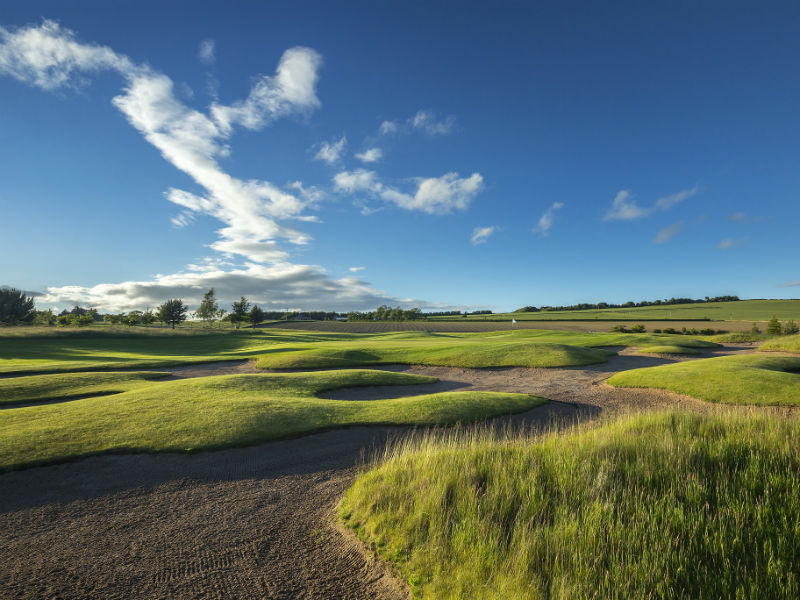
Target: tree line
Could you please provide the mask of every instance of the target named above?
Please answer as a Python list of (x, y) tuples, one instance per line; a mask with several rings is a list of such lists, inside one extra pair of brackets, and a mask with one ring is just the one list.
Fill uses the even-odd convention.
[(706, 297), (702, 299), (680, 298), (661, 299), (653, 301), (643, 301), (637, 302), (631, 301), (621, 304), (608, 303), (604, 302), (596, 303), (582, 303), (573, 305), (561, 306), (526, 306), (516, 310), (514, 312), (566, 311), (601, 309), (632, 308), (655, 306), (687, 304), (714, 302), (725, 302), (740, 301), (740, 297), (733, 295)]

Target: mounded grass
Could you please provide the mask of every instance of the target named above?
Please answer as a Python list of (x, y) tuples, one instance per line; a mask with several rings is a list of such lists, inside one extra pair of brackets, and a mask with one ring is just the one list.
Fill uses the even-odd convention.
[(733, 332), (726, 334), (720, 334), (712, 336), (709, 336), (702, 338), (706, 340), (723, 344), (726, 343), (752, 343), (763, 342), (771, 337), (764, 333), (740, 332)]
[[(673, 336), (638, 334), (594, 333), (539, 330), (457, 333), (401, 332), (362, 334), (272, 329), (230, 331), (226, 332), (189, 330), (145, 329), (117, 332), (101, 329), (76, 331), (33, 328), (30, 335), (0, 335), (0, 373), (41, 373), (154, 368), (217, 361), (240, 360), (262, 356), (260, 364), (266, 368), (294, 368), (361, 365), (389, 362), (405, 362), (457, 366), (564, 366), (605, 362), (608, 353), (597, 348), (612, 346), (675, 344), (690, 347), (713, 347), (713, 343), (682, 336), (678, 343)], [(17, 328), (7, 328), (18, 334)]]
[(780, 405), (800, 406), (800, 357), (787, 357), (756, 355), (739, 355), (710, 358), (619, 372), (607, 380), (609, 384), (621, 387), (654, 388), (664, 389), (712, 402), (731, 404)]
[(487, 392), (454, 392), (371, 401), (339, 401), (316, 398), (320, 392), (341, 387), (375, 385), (403, 385), (435, 382), (435, 378), (415, 375), (377, 371), (342, 370), (331, 372), (279, 374), (232, 375), (157, 382), (116, 395), (83, 399), (60, 403), (0, 410), (0, 471), (109, 452), (195, 451), (246, 445), (338, 427), (357, 425), (445, 425), (470, 422), (496, 416), (529, 410), (547, 401), (534, 395)]
[(0, 379), (0, 405), (51, 400), (78, 398), (87, 396), (119, 393), (150, 384), (150, 380), (169, 375), (165, 372), (142, 372), (119, 372), (77, 373), (38, 375)]
[(780, 351), (796, 353), (800, 353), (800, 335), (789, 335), (791, 336), (776, 337), (771, 339), (760, 346), (759, 350), (764, 351)]
[(652, 354), (665, 354), (672, 355), (670, 354), (685, 355), (695, 355), (700, 354), (700, 350), (695, 348), (676, 345), (659, 345), (657, 346), (650, 346), (642, 348), (638, 351), (639, 353)]
[(599, 427), (543, 437), (493, 440), (486, 435), (426, 437), (390, 449), (379, 466), (359, 476), (339, 506), (341, 518), (407, 578), (416, 597), (446, 599), (745, 598), (755, 600), (800, 598), (800, 422), (795, 418), (737, 415), (713, 417), (672, 413), (632, 417)]

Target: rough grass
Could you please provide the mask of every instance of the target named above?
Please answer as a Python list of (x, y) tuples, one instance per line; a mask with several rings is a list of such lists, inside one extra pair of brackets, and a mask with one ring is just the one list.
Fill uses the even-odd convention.
[(338, 427), (356, 425), (446, 425), (469, 422), (531, 409), (547, 401), (533, 395), (489, 392), (455, 392), (371, 401), (336, 401), (315, 397), (320, 391), (349, 386), (382, 385), (403, 385), (435, 382), (436, 378), (391, 372), (342, 370), (344, 371), (285, 374), (232, 375), (157, 382), (115, 395), (76, 400), (60, 403), (0, 410), (0, 471), (108, 452), (192, 451), (246, 445)]
[(800, 335), (789, 335), (791, 336), (776, 337), (771, 339), (763, 344), (759, 349), (762, 351), (780, 351), (796, 353), (800, 353)]
[(136, 372), (70, 373), (26, 376), (0, 379), (0, 405), (49, 400), (66, 399), (123, 392), (149, 384), (149, 380), (170, 375), (165, 372), (155, 372), (141, 371)]
[(657, 346), (650, 346), (642, 348), (638, 351), (639, 353), (652, 354), (667, 354), (690, 355), (695, 355), (700, 354), (700, 350), (694, 348), (675, 345), (659, 345)]
[(718, 357), (625, 371), (615, 374), (607, 380), (609, 384), (621, 387), (654, 388), (664, 389), (712, 402), (731, 404), (780, 405), (800, 406), (800, 357), (788, 357), (753, 355), (739, 355)]
[(495, 440), (485, 435), (452, 435), (443, 439), (430, 436), (389, 449), (378, 467), (360, 475), (340, 505), (341, 518), (406, 577), (416, 598), (489, 599), (710, 598), (787, 599), (800, 597), (800, 430), (799, 420), (762, 416), (702, 416), (686, 414), (654, 414), (629, 418), (594, 429), (583, 429), (537, 439), (517, 438)]
[(703, 339), (714, 342), (723, 344), (726, 343), (753, 343), (762, 342), (771, 337), (763, 333), (741, 332), (733, 332), (726, 334), (719, 334), (717, 335), (704, 337)]

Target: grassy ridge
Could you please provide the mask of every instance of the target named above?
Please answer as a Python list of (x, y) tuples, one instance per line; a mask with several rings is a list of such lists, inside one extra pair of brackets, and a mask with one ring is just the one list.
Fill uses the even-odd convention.
[(696, 355), (700, 353), (700, 350), (690, 347), (685, 347), (677, 345), (670, 345), (667, 344), (663, 345), (642, 347), (639, 351), (640, 353), (651, 354), (667, 354), (690, 355)]
[[(441, 362), (428, 364), (471, 364), (475, 366), (561, 366), (605, 361), (606, 353), (589, 348), (607, 346), (656, 345), (667, 342), (689, 347), (709, 347), (715, 345), (685, 336), (667, 336), (627, 334), (568, 332), (537, 330), (439, 334), (424, 332), (400, 332), (365, 334), (268, 329), (253, 331), (173, 334), (166, 330), (155, 330), (139, 335), (134, 332), (118, 334), (96, 331), (55, 334), (50, 330), (41, 335), (6, 337), (0, 345), (0, 373), (71, 372), (159, 367), (215, 361), (240, 360), (263, 355), (262, 366), (274, 368), (321, 366), (344, 366), (388, 361), (401, 362), (404, 353), (414, 362), (421, 357), (439, 357)], [(300, 352), (305, 359), (297, 362), (279, 354)], [(548, 348), (534, 345), (549, 344), (581, 348)], [(535, 350), (539, 356), (522, 356)], [(363, 352), (364, 361), (357, 357)], [(383, 360), (390, 355), (395, 358)]]
[(779, 337), (771, 339), (760, 346), (759, 350), (764, 351), (780, 351), (796, 353), (800, 353), (800, 335), (793, 335), (791, 336)]
[(409, 581), (416, 597), (444, 599), (722, 598), (785, 599), (800, 597), (800, 462), (799, 420), (758, 416), (705, 417), (685, 414), (651, 414), (627, 419), (598, 428), (535, 439), (492, 440), (480, 435), (437, 440), (430, 437), (391, 449), (378, 467), (360, 476), (341, 503), (340, 516), (365, 542), (372, 543)]
[(632, 308), (606, 309), (597, 309), (578, 311), (544, 311), (532, 313), (501, 313), (489, 315), (471, 315), (467, 317), (440, 317), (439, 319), (477, 320), (489, 319), (544, 320), (578, 320), (582, 319), (595, 320), (682, 320), (705, 319), (724, 321), (766, 321), (775, 316), (782, 320), (800, 320), (800, 300), (744, 300), (735, 302), (716, 302)]
[(149, 384), (149, 380), (170, 375), (165, 372), (138, 371), (140, 372), (131, 372), (74, 373), (38, 375), (0, 379), (0, 405), (55, 399), (62, 399), (123, 392)]
[(440, 425), (468, 422), (531, 409), (547, 401), (533, 395), (487, 392), (456, 392), (372, 401), (339, 401), (316, 398), (318, 392), (339, 387), (373, 385), (403, 385), (435, 382), (435, 378), (390, 372), (344, 370), (345, 371), (285, 374), (234, 375), (156, 382), (120, 394), (45, 405), (0, 410), (0, 471), (107, 452), (182, 451), (240, 446), (342, 426), (391, 424), (410, 425)]
[(741, 355), (711, 358), (619, 372), (607, 380), (609, 384), (621, 387), (656, 388), (669, 390), (711, 402), (730, 404), (783, 405), (800, 406), (800, 357), (787, 357), (756, 355)]

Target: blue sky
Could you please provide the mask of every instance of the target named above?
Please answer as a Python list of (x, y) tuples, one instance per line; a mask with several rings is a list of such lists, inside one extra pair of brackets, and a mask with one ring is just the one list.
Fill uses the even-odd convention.
[(243, 294), (267, 308), (371, 309), (383, 302), (408, 306), (513, 309), (518, 306), (727, 294), (749, 297), (800, 298), (797, 231), (800, 214), (800, 74), (800, 7), (797, 3), (665, 2), (596, 3), (314, 2), (160, 3), (142, 2), (8, 2), (0, 15), (0, 210), (0, 283), (43, 293), (38, 304), (64, 307), (77, 303), (114, 311), (151, 307), (172, 296), (195, 304), (212, 285), (226, 302)]

